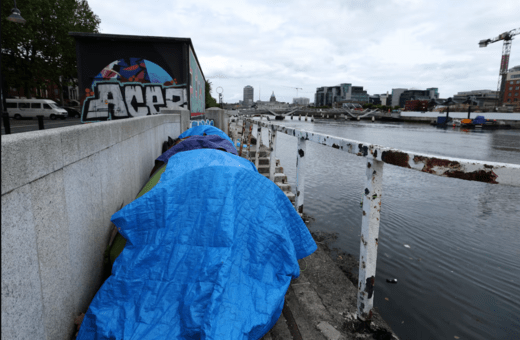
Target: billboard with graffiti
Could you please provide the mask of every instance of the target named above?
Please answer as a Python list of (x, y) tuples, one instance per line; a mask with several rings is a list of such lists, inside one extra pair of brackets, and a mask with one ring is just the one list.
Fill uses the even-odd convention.
[(189, 51), (189, 60), (190, 94), (190, 109), (192, 117), (196, 117), (204, 114), (205, 110), (205, 81), (197, 61), (190, 46)]
[(186, 89), (186, 84), (177, 84), (177, 79), (173, 77), (158, 65), (146, 59), (129, 57), (113, 61), (101, 70), (94, 78), (89, 87), (85, 88), (85, 97), (82, 110), (82, 121), (95, 121), (134, 117), (157, 114), (164, 108), (171, 109), (181, 107), (188, 108)]

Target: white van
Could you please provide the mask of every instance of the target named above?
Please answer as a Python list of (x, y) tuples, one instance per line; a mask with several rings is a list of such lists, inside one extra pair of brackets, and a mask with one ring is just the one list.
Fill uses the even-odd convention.
[(39, 115), (42, 115), (53, 120), (57, 118), (65, 119), (68, 116), (67, 111), (59, 107), (54, 101), (46, 99), (6, 99), (6, 108), (9, 116), (18, 119), (29, 117), (35, 118)]

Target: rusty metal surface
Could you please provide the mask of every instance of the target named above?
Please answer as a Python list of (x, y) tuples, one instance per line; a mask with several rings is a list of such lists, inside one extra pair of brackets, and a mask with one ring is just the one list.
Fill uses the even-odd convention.
[(515, 186), (520, 186), (520, 165), (504, 163), (490, 162), (455, 158), (430, 155), (415, 152), (400, 150), (368, 143), (336, 137), (318, 133), (295, 129), (260, 121), (255, 121), (258, 125), (268, 128), (272, 126), (279, 132), (296, 137), (302, 137), (310, 141), (335, 148), (348, 153), (377, 160), (388, 164), (443, 177), (448, 177), (494, 184), (499, 184)]

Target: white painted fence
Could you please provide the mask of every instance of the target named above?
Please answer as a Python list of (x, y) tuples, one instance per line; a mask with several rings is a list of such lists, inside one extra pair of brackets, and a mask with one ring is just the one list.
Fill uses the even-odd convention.
[[(261, 128), (267, 128), (270, 132), (270, 141), (271, 159), (274, 159), (276, 151), (276, 133), (280, 132), (297, 138), (296, 200), (296, 208), (299, 213), (303, 213), (304, 195), (304, 181), (306, 146), (308, 141), (331, 147), (347, 153), (366, 158), (366, 176), (363, 200), (362, 225), (360, 245), (359, 276), (357, 310), (358, 317), (363, 320), (369, 320), (372, 315), (373, 299), (378, 243), (381, 205), (383, 170), (385, 164), (406, 168), (434, 175), (488, 183), (516, 186), (520, 186), (520, 165), (451, 158), (429, 155), (385, 147), (361, 142), (282, 126), (249, 118), (244, 118), (251, 124), (257, 125), (257, 140), (260, 142)], [(270, 168), (271, 180), (273, 176), (276, 162), (271, 161)]]

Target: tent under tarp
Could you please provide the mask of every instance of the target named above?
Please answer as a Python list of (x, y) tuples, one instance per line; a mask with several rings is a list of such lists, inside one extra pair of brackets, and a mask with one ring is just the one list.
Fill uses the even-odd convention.
[(305, 225), (284, 193), (270, 180), (258, 173), (251, 162), (221, 150), (202, 149), (177, 153), (170, 158), (158, 183), (149, 191), (112, 216), (112, 220), (127, 241), (124, 250), (114, 263), (112, 274), (105, 282), (89, 306), (77, 339), (259, 339), (274, 325), (281, 313), (285, 294), (292, 278), (299, 277), (299, 266), (297, 260), (309, 255), (316, 250), (316, 245)]

